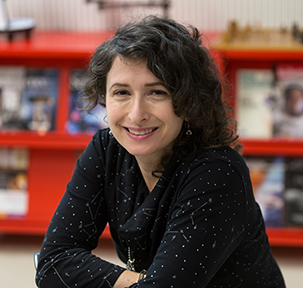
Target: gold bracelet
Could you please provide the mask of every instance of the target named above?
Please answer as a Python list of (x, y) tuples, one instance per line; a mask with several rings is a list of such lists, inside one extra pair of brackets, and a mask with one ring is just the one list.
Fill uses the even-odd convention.
[(142, 270), (139, 274), (137, 280), (137, 282), (135, 283), (137, 283), (144, 278), (145, 278), (147, 271), (146, 270)]

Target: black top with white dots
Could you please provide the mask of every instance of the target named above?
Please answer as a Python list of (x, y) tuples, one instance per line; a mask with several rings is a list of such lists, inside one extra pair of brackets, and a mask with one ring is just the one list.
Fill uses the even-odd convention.
[(241, 156), (230, 148), (212, 149), (201, 149), (193, 156), (183, 161), (173, 156), (153, 191), (149, 193), (141, 174), (135, 158), (119, 145), (106, 129), (97, 132), (79, 160), (73, 176), (48, 228), (41, 250), (36, 280), (38, 287), (91, 287), (112, 287), (124, 269), (92, 255), (91, 251), (97, 247), (99, 238), (108, 222), (119, 258), (126, 263), (129, 258), (134, 261), (136, 271), (147, 270), (147, 277), (130, 287), (180, 288), (189, 287), (259, 287), (285, 287), (282, 275), (271, 253), (262, 217), (253, 195), (248, 170)]

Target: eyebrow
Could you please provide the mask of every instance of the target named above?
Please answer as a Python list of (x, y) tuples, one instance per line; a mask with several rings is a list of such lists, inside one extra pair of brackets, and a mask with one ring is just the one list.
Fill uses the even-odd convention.
[(165, 88), (165, 86), (163, 82), (157, 81), (159, 82), (156, 82), (148, 83), (144, 85), (145, 87), (160, 86), (164, 86)]
[[(165, 87), (164, 83), (159, 81), (155, 82), (147, 83), (143, 86), (148, 87), (161, 86)], [(120, 83), (119, 82), (115, 83), (112, 85), (111, 86), (109, 89), (110, 91), (114, 86), (123, 87), (130, 87), (130, 85), (124, 83)]]

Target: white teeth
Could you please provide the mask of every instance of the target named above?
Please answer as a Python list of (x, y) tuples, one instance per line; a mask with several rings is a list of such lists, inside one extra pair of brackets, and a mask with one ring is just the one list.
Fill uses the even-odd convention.
[(137, 131), (130, 129), (128, 129), (130, 133), (134, 134), (135, 135), (144, 135), (152, 132), (153, 130), (154, 129), (150, 129), (141, 131)]

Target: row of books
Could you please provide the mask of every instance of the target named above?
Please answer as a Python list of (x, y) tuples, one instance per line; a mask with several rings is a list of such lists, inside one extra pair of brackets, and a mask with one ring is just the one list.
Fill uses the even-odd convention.
[[(281, 157), (262, 157), (250, 156), (245, 158), (247, 164), (249, 168), (253, 188), (256, 200), (260, 206), (267, 227), (303, 227), (303, 158)], [(28, 191), (27, 172), (29, 165), (29, 153), (28, 149), (20, 148), (14, 148), (0, 147), (0, 218), (17, 217), (21, 217), (26, 215), (28, 206)], [(75, 160), (81, 155), (82, 151), (78, 151), (75, 156)]]
[(54, 129), (55, 111), (57, 99), (58, 77), (58, 71), (54, 69), (27, 69), (23, 67), (1, 66), (0, 71), (0, 129), (24, 129), (45, 131)]
[[(55, 125), (57, 106), (59, 94), (58, 88), (59, 80), (59, 69), (49, 68), (40, 69), (36, 68), (30, 68), (19, 66), (0, 66), (0, 130), (24, 130), (47, 131), (56, 129)], [(89, 132), (108, 127), (104, 120), (106, 113), (106, 109), (99, 105), (89, 114), (79, 111), (77, 103), (78, 99), (81, 92), (85, 77), (85, 71), (82, 69), (75, 69), (71, 72), (69, 84), (70, 95), (69, 100), (70, 101), (69, 118), (66, 127), (67, 131), (71, 133), (82, 132)]]
[(250, 170), (250, 174), (253, 188), (256, 200), (260, 206), (267, 227), (303, 227), (303, 158), (281, 157), (259, 157), (252, 156), (244, 158)]
[(271, 69), (238, 69), (236, 77), (236, 112), (239, 125), (239, 134), (243, 137), (268, 138), (271, 137), (303, 137), (303, 63), (278, 63)]
[(0, 152), (0, 218), (4, 218), (23, 217), (27, 214), (28, 206), (28, 181), (27, 172), (29, 164), (29, 154), (28, 149), (20, 148), (13, 148), (1, 147)]
[[(237, 70), (236, 85), (236, 115), (239, 125), (239, 133), (241, 137), (267, 138), (272, 137), (303, 137), (303, 64), (280, 63), (271, 69), (241, 69)], [(58, 69), (48, 68), (41, 69), (10, 66), (0, 66), (0, 129), (23, 129), (43, 131), (55, 130), (55, 119), (59, 93), (58, 89), (59, 73)], [(85, 79), (85, 69), (74, 69), (70, 74), (69, 89), (70, 93), (69, 102), (69, 116), (66, 125), (66, 130), (71, 133), (86, 132), (93, 132), (108, 126), (104, 119), (106, 115), (106, 109), (99, 105), (89, 114), (78, 109), (78, 101)]]
[[(28, 213), (29, 198), (28, 181), (28, 171), (30, 164), (30, 153), (29, 149), (23, 148), (0, 147), (0, 220), (3, 219), (23, 219)], [(75, 166), (77, 161), (84, 151), (83, 150), (75, 151)]]

